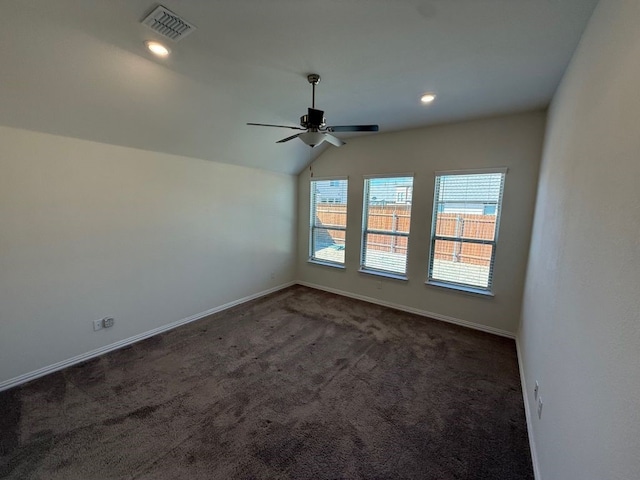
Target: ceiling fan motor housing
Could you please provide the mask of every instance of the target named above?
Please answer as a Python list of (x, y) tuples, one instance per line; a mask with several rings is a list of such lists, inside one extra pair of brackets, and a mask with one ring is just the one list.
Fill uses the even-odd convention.
[(308, 108), (308, 114), (301, 116), (300, 121), (300, 125), (306, 128), (321, 128), (325, 126), (326, 120), (324, 117), (324, 111), (319, 110), (311, 108)]

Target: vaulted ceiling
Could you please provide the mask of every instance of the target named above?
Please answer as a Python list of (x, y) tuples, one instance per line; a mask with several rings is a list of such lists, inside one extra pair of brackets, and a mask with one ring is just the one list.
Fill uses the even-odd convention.
[[(290, 173), (299, 172), (323, 147), (311, 149), (298, 139), (281, 145), (274, 142), (295, 132), (289, 130), (246, 126), (246, 121), (295, 125), (312, 100), (306, 74), (315, 71), (323, 77), (317, 89), (316, 106), (324, 110), (329, 124), (378, 123), (384, 132), (547, 106), (598, 0), (164, 0), (162, 4), (198, 27), (192, 34), (176, 43), (166, 40), (139, 22), (158, 4), (148, 0), (30, 0), (3, 2), (0, 38), (0, 124), (84, 139)], [(167, 59), (157, 59), (146, 50), (144, 40), (162, 40), (173, 51)], [(435, 91), (438, 99), (427, 108), (418, 101), (421, 93)]]

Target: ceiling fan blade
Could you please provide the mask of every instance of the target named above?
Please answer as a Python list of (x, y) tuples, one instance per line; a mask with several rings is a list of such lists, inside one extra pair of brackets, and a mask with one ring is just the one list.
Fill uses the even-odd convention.
[(284, 128), (300, 130), (307, 130), (304, 128), (300, 127), (288, 126), (271, 124), (255, 123), (247, 123), (247, 125), (254, 126), (264, 126), (271, 127)]
[(349, 126), (329, 126), (325, 129), (329, 132), (375, 132), (379, 131), (379, 125), (351, 125)]
[(329, 134), (325, 134), (324, 139), (324, 141), (328, 142), (337, 147), (339, 147), (345, 144), (345, 142), (338, 138), (334, 136)]
[(296, 134), (291, 136), (280, 140), (275, 143), (282, 143), (287, 142), (302, 135), (303, 134)]

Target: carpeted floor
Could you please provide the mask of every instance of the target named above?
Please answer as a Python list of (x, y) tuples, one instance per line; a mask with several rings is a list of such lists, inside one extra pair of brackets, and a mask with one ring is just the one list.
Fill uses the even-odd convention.
[(533, 479), (515, 347), (510, 340), (300, 286), (295, 286), (193, 323), (0, 394), (0, 479), (92, 480), (97, 479), (438, 479)]

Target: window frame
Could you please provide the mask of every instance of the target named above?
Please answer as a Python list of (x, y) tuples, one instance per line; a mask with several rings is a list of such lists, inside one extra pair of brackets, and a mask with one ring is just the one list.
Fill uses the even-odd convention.
[[(362, 225), (361, 238), (360, 261), (359, 272), (369, 274), (400, 280), (408, 281), (408, 264), (410, 225), (409, 232), (392, 232), (384, 230), (368, 229), (369, 209), (369, 199), (370, 181), (376, 179), (384, 179), (411, 178), (410, 202), (403, 203), (402, 205), (412, 205), (413, 199), (413, 193), (414, 173), (403, 173), (399, 174), (390, 174), (364, 175), (362, 210)], [(367, 238), (368, 234), (391, 235), (403, 238), (407, 238), (407, 243), (404, 268), (404, 273), (400, 273), (390, 270), (369, 267), (365, 265)], [(411, 216), (409, 220), (409, 226), (411, 223)], [(405, 193), (409, 196), (409, 191)]]
[[(495, 168), (446, 171), (437, 171), (434, 175), (434, 191), (432, 211), (432, 220), (430, 240), (430, 250), (428, 263), (426, 284), (471, 293), (489, 296), (493, 296), (494, 276), (495, 261), (500, 227), (500, 223), (503, 206), (504, 190), (508, 169), (504, 166)], [(478, 175), (481, 174), (502, 174), (498, 200), (496, 204), (496, 219), (493, 240), (467, 238), (437, 235), (437, 228), (438, 214), (443, 212), (438, 201), (439, 187), (439, 178), (444, 176), (463, 175)], [(435, 246), (437, 240), (484, 245), (492, 245), (492, 249), (487, 284), (487, 288), (467, 283), (456, 282), (433, 278), (433, 272), (435, 256)], [(477, 202), (485, 204), (487, 202)]]
[[(349, 178), (346, 176), (333, 176), (331, 177), (319, 177), (311, 178), (309, 183), (310, 189), (309, 222), (309, 241), (308, 262), (310, 263), (344, 269), (346, 264), (346, 241), (348, 216)], [(329, 187), (335, 187), (334, 182), (339, 182), (346, 181), (345, 198), (345, 214), (346, 218), (344, 227), (336, 225), (332, 225), (328, 228), (327, 226), (317, 226), (315, 221), (317, 204), (315, 200), (316, 192), (314, 186), (314, 182), (330, 182)], [(345, 255), (343, 262), (314, 257), (315, 250), (314, 233), (317, 228), (322, 228), (330, 230), (343, 231), (345, 236), (344, 249)], [(335, 204), (332, 197), (332, 201), (327, 203)]]

